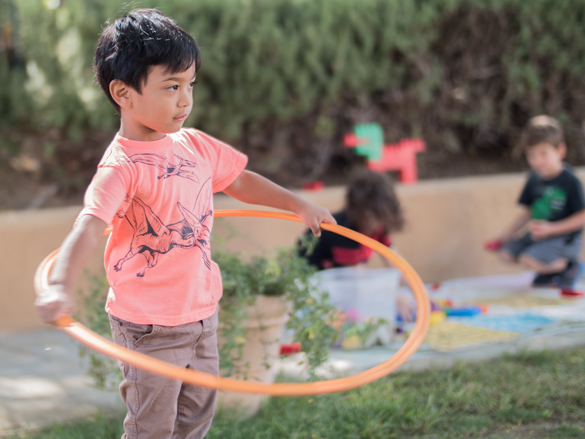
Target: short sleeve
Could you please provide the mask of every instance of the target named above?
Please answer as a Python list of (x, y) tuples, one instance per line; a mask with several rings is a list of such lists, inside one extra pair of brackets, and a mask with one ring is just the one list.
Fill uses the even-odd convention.
[(240, 175), (247, 165), (248, 157), (229, 145), (203, 132), (197, 130), (197, 133), (206, 144), (212, 149), (212, 153), (210, 157), (213, 175), (212, 180), (213, 192), (215, 193), (223, 191), (226, 188)]
[(534, 185), (534, 176), (532, 175), (531, 174), (525, 185), (523, 189), (519, 198), (518, 203), (519, 204), (527, 206), (531, 206), (534, 200), (533, 201), (532, 193), (532, 189)]
[(572, 179), (573, 183), (572, 187), (573, 186), (569, 192), (568, 197), (568, 206), (571, 214), (576, 213), (584, 209), (585, 209), (585, 196), (583, 191), (583, 187), (579, 179), (574, 175)]
[(101, 220), (109, 226), (128, 193), (128, 178), (120, 167), (107, 166), (98, 168), (98, 170), (87, 189), (84, 198), (84, 207), (78, 217), (85, 215), (91, 215)]

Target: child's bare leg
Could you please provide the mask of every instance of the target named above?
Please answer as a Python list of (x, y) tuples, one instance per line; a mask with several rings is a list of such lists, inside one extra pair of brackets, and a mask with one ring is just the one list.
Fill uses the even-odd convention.
[(540, 274), (550, 274), (557, 273), (561, 272), (566, 269), (568, 264), (568, 260), (560, 258), (548, 264), (542, 262), (528, 255), (524, 254), (519, 257), (519, 261), (523, 266)]
[(509, 252), (506, 250), (501, 250), (498, 254), (500, 260), (506, 263), (515, 263), (517, 262), (513, 255)]

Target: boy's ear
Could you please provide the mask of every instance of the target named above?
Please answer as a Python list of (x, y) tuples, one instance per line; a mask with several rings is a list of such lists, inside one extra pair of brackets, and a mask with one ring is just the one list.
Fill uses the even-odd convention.
[(563, 142), (558, 145), (557, 150), (561, 159), (561, 160), (565, 158), (567, 152), (567, 148), (565, 143)]
[(110, 82), (109, 89), (110, 93), (115, 102), (122, 108), (130, 108), (132, 104), (130, 92), (129, 87), (125, 83), (120, 80), (113, 80)]

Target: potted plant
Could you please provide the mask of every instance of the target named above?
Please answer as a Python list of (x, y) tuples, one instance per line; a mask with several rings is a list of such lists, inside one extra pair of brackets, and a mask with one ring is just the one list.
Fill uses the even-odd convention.
[[(213, 258), (221, 268), (224, 290), (220, 304), (219, 327), (220, 375), (269, 383), (273, 382), (275, 375), (274, 363), (279, 356), (280, 338), (286, 326), (295, 341), (300, 342), (307, 370), (311, 377), (315, 377), (317, 368), (327, 360), (328, 350), (338, 337), (335, 327), (336, 309), (328, 301), (328, 295), (318, 289), (312, 278), (315, 270), (303, 258), (298, 256), (295, 248), (276, 250), (272, 257), (254, 256), (246, 260), (242, 255), (222, 251), (214, 253)], [(111, 339), (108, 316), (103, 310), (103, 299), (108, 286), (105, 276), (94, 276), (91, 281), (89, 291), (83, 295), (83, 316), (79, 319), (91, 329)], [(81, 353), (89, 358), (88, 373), (97, 387), (110, 389), (120, 381), (118, 369), (114, 361), (81, 347)], [(220, 405), (234, 406), (239, 404), (247, 415), (255, 413), (262, 398), (258, 395), (228, 394), (220, 393)]]

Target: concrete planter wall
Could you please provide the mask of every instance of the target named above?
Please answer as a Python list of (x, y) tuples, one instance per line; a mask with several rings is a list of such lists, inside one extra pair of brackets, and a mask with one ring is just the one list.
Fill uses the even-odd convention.
[[(405, 211), (407, 223), (403, 232), (393, 237), (396, 248), (413, 266), (426, 282), (436, 282), (451, 278), (515, 272), (519, 269), (500, 264), (494, 255), (485, 252), (482, 247), (483, 242), (497, 234), (510, 223), (517, 212), (516, 201), (525, 180), (525, 174), (494, 175), (493, 176), (424, 181), (410, 186), (398, 186), (398, 194)], [(32, 305), (34, 298), (32, 278), (36, 267), (47, 254), (62, 243), (81, 207), (24, 212), (0, 212), (0, 327), (0, 331), (18, 330), (42, 326)], [(214, 236), (223, 238), (224, 249), (253, 254), (262, 254), (277, 246), (292, 245), (304, 228), (301, 224), (279, 220), (252, 218), (216, 218)], [(334, 211), (342, 207), (345, 190), (339, 186), (316, 192), (301, 192), (300, 196)], [(236, 201), (220, 193), (215, 199), (215, 209), (244, 209), (257, 208)], [(96, 253), (89, 265), (90, 270), (97, 272), (103, 265), (103, 247)], [(585, 182), (585, 168), (578, 168), (578, 176)], [(380, 266), (377, 258), (372, 258), (371, 267)]]

